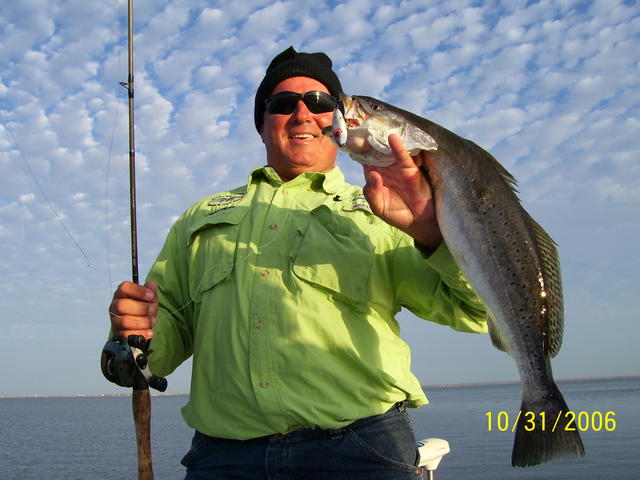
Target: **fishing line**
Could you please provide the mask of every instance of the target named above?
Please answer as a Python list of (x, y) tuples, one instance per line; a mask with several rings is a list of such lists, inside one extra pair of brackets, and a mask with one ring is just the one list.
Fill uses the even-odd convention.
[[(111, 228), (110, 211), (110, 172), (113, 155), (113, 149), (115, 141), (115, 137), (119, 119), (119, 114), (121, 107), (118, 94), (115, 95), (116, 103), (116, 109), (108, 151), (107, 161), (105, 169), (105, 239), (106, 259), (109, 291), (107, 296), (112, 296), (114, 290), (111, 266), (110, 232)], [(123, 50), (117, 47), (118, 69), (118, 78), (123, 78), (124, 74), (123, 61)], [(116, 88), (118, 93), (122, 91), (117, 87)], [(118, 86), (122, 86), (121, 82)]]
[[(279, 230), (273, 238), (264, 244), (256, 247), (256, 249), (251, 251), (243, 258), (231, 263), (218, 263), (211, 266), (204, 271), (201, 278), (200, 283), (199, 282), (194, 290), (199, 291), (207, 276), (207, 274), (216, 268), (221, 267), (234, 267), (242, 264), (248, 261), (251, 256), (260, 254), (262, 251), (276, 241), (284, 230), (284, 228), (280, 228)], [(172, 316), (175, 314), (180, 312), (196, 301), (191, 295), (189, 301), (175, 310), (165, 313), (166, 316)], [(281, 224), (285, 225), (293, 210), (289, 208)], [(116, 318), (122, 318), (122, 316), (116, 314), (109, 310), (109, 314)], [(160, 312), (159, 310), (158, 315), (159, 317)]]
[(105, 232), (105, 240), (108, 280), (109, 287), (112, 291), (112, 274), (110, 264), (110, 229), (111, 225), (110, 220), (110, 210), (109, 206), (110, 198), (109, 186), (110, 174), (110, 167), (116, 130), (119, 117), (120, 102), (116, 102), (116, 109), (115, 116), (111, 138), (108, 151), (108, 155), (105, 176), (105, 221), (106, 225)]
[[(195, 290), (199, 291), (208, 274), (216, 268), (223, 267), (233, 267), (246, 263), (253, 254), (258, 255), (262, 250), (266, 248), (277, 240), (284, 229), (280, 229), (273, 238), (266, 243), (248, 252), (246, 256), (243, 258), (231, 263), (219, 263), (212, 265), (203, 272), (202, 277)], [(120, 107), (120, 102), (118, 102), (118, 107), (110, 144), (106, 171), (105, 190), (106, 201), (105, 202), (105, 216), (108, 227), (110, 222), (109, 205), (109, 184), (110, 166), (116, 126)], [(165, 313), (170, 316), (180, 312), (196, 301), (190, 294), (189, 300), (183, 305), (172, 311)], [(109, 279), (109, 283), (111, 286), (112, 280), (110, 265), (109, 234), (109, 227), (107, 230), (107, 264)], [(292, 212), (290, 208), (286, 214), (282, 223), (285, 224)], [(109, 314), (115, 318), (122, 318), (122, 316), (113, 313), (109, 307)], [(122, 69), (122, 51), (120, 51), (119, 60), (120, 71)], [(158, 311), (158, 316), (162, 312)]]
[(90, 260), (84, 250), (76, 240), (49, 199), (45, 191), (36, 177), (27, 159), (22, 150), (12, 129), (4, 111), (1, 109), (5, 125), (10, 134), (22, 160), (26, 167), (28, 172), (51, 210), (58, 221), (66, 233), (67, 235), (76, 246), (87, 262), (87, 268), (92, 265)]

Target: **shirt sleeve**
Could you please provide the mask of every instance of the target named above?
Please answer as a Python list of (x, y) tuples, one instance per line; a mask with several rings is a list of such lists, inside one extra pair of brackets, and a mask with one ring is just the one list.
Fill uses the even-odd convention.
[(184, 361), (191, 356), (193, 349), (193, 341), (192, 326), (194, 306), (189, 294), (187, 241), (182, 232), (182, 221), (178, 220), (169, 233), (162, 249), (147, 277), (147, 281), (154, 281), (158, 287), (159, 310), (157, 316), (157, 323), (153, 329), (154, 335), (151, 343), (153, 352), (149, 357), (150, 368), (155, 375), (165, 376), (171, 373)]
[(393, 272), (396, 289), (396, 300), (399, 305), (407, 308), (421, 318), (448, 326), (459, 331), (477, 333), (487, 333), (487, 308), (477, 295), (452, 256), (444, 240), (433, 253), (427, 255), (409, 241), (403, 241), (398, 248), (395, 256)]

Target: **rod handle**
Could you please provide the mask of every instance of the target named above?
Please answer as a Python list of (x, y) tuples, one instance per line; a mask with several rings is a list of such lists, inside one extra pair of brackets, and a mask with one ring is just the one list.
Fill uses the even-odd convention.
[(150, 393), (148, 388), (138, 389), (132, 389), (132, 405), (133, 415), (136, 433), (138, 461), (138, 480), (154, 480), (152, 465), (150, 425), (151, 413), (151, 408)]

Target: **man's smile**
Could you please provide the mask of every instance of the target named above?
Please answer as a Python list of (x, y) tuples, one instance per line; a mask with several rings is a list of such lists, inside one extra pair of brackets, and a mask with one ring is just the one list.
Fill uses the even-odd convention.
[(302, 139), (315, 138), (315, 135), (310, 134), (306, 133), (307, 134), (295, 134), (290, 136), (290, 138), (297, 139)]

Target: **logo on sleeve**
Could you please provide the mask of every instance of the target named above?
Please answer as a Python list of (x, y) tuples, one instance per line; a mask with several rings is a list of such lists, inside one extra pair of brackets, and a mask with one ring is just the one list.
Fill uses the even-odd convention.
[(357, 195), (352, 198), (352, 204), (350, 210), (363, 210), (367, 212), (372, 214), (373, 213), (370, 206), (367, 201), (364, 195)]
[(226, 193), (217, 195), (213, 197), (209, 200), (207, 204), (211, 209), (209, 215), (234, 207), (245, 196), (246, 192), (238, 193), (230, 193)]

